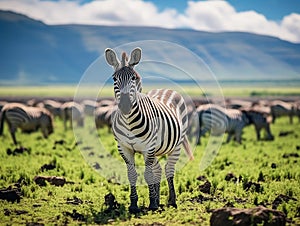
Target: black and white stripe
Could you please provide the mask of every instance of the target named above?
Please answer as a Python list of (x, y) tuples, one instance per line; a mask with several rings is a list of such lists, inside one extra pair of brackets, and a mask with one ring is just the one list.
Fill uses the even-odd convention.
[(185, 103), (181, 95), (174, 91), (159, 89), (150, 91), (147, 95), (141, 92), (141, 78), (133, 68), (140, 61), (141, 55), (141, 50), (137, 48), (132, 51), (129, 62), (125, 53), (122, 54), (122, 62), (118, 60), (114, 51), (110, 49), (106, 49), (106, 59), (109, 64), (114, 67), (115, 71), (113, 75), (115, 97), (118, 107), (113, 116), (112, 127), (115, 137), (118, 142), (118, 149), (127, 166), (129, 180), (131, 188), (131, 192), (130, 196), (131, 202), (129, 209), (132, 213), (139, 211), (137, 204), (138, 198), (136, 189), (137, 175), (135, 164), (134, 155), (136, 152), (140, 153), (144, 156), (145, 168), (144, 176), (149, 188), (149, 193), (150, 203), (149, 208), (153, 210), (157, 209), (159, 205), (159, 199), (161, 175), (161, 167), (156, 156), (168, 155), (165, 171), (169, 187), (169, 195), (168, 204), (176, 207), (176, 196), (173, 181), (175, 170), (175, 164), (179, 158), (181, 145), (182, 143), (190, 158), (194, 158), (193, 157), (186, 135), (188, 124), (187, 111)]
[(84, 110), (83, 106), (75, 102), (71, 101), (69, 102), (65, 102), (65, 103), (61, 105), (61, 116), (63, 120), (65, 131), (67, 128), (67, 122), (69, 121), (70, 127), (72, 130), (73, 126), (73, 121), (75, 121), (77, 122), (77, 126), (82, 127), (84, 126)]
[(293, 122), (293, 116), (297, 115), (297, 108), (295, 104), (294, 103), (290, 103), (278, 100), (271, 102), (270, 109), (271, 107), (272, 122), (275, 123), (276, 118), (283, 116), (288, 116), (292, 125)]
[(234, 109), (228, 109), (212, 104), (206, 104), (204, 105), (200, 105), (197, 110), (199, 117), (200, 128), (196, 142), (200, 145), (200, 137), (204, 135), (206, 132), (210, 131), (212, 136), (219, 136), (225, 134), (223, 133), (228, 133), (227, 143), (231, 140), (232, 135), (234, 135), (235, 139), (238, 143), (241, 143), (241, 137), (243, 128), (250, 123), (248, 119), (240, 110)]
[(29, 133), (36, 131), (40, 128), (42, 132), (44, 137), (47, 138), (53, 131), (53, 121), (52, 116), (50, 112), (44, 108), (28, 107), (22, 104), (16, 103), (8, 103), (2, 108), (0, 118), (0, 136), (3, 133), (4, 121), (6, 121), (8, 125), (13, 141), (16, 146), (17, 142), (15, 133), (18, 127), (24, 132)]
[(242, 109), (241, 109), (243, 113), (247, 116), (249, 120), (249, 124), (253, 124), (255, 128), (257, 140), (261, 140), (260, 132), (263, 128), (265, 130), (266, 134), (265, 140), (274, 140), (274, 137), (271, 132), (270, 125), (272, 118), (269, 114), (263, 111), (260, 111), (258, 107), (254, 107), (256, 108)]

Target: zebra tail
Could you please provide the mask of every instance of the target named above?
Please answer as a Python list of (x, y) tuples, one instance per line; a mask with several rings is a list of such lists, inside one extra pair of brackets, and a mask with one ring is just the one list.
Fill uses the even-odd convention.
[(187, 137), (185, 134), (183, 141), (183, 146), (187, 155), (188, 155), (190, 161), (194, 160), (193, 152), (192, 151)]
[(0, 135), (4, 134), (3, 133), (4, 125), (5, 115), (6, 111), (1, 111), (0, 114)]

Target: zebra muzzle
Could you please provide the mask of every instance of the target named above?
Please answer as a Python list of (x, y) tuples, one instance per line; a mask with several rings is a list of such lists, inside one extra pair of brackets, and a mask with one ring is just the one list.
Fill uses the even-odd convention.
[(132, 105), (130, 99), (129, 93), (122, 93), (120, 97), (120, 101), (118, 105), (119, 108), (123, 114), (129, 114), (131, 110)]

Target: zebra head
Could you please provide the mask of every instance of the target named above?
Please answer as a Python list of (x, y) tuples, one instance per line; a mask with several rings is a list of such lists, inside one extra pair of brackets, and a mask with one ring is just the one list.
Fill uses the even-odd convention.
[(126, 52), (122, 52), (122, 56), (121, 63), (118, 59), (115, 52), (111, 49), (105, 49), (105, 54), (107, 63), (113, 67), (115, 71), (113, 75), (114, 85), (115, 98), (119, 108), (124, 115), (129, 114), (136, 99), (136, 93), (141, 91), (141, 78), (138, 74), (134, 69), (134, 66), (138, 64), (141, 58), (141, 48), (135, 48), (131, 53), (129, 61)]

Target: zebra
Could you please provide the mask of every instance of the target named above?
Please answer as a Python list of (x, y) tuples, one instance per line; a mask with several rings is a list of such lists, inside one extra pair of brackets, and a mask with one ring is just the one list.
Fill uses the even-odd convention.
[(17, 128), (21, 128), (22, 132), (29, 133), (37, 131), (40, 127), (44, 137), (47, 138), (53, 131), (53, 117), (51, 113), (45, 108), (31, 107), (18, 103), (8, 103), (4, 105), (1, 111), (0, 118), (0, 135), (4, 134), (3, 133), (4, 123), (5, 120), (7, 122), (10, 132), (12, 138), (15, 145), (17, 145), (17, 140), (15, 134)]
[(227, 109), (217, 105), (213, 104), (206, 104), (204, 105), (200, 105), (197, 109), (197, 111), (199, 118), (200, 129), (199, 129), (196, 141), (197, 144), (201, 144), (200, 137), (210, 130), (213, 136), (219, 136), (228, 132), (227, 143), (231, 140), (231, 138), (234, 134), (236, 142), (241, 143), (241, 137), (243, 128), (249, 123), (248, 117), (239, 110), (235, 109)]
[(96, 101), (92, 100), (83, 100), (81, 103), (81, 104), (84, 108), (84, 114), (88, 116), (93, 116), (94, 114), (94, 112), (98, 106), (98, 103)]
[(114, 68), (114, 74), (112, 75), (114, 82), (114, 91), (117, 108), (112, 117), (112, 128), (115, 138), (118, 143), (118, 151), (125, 162), (127, 167), (128, 178), (130, 183), (130, 201), (129, 212), (136, 213), (140, 211), (137, 205), (138, 199), (138, 195), (136, 190), (137, 174), (135, 166), (134, 154), (137, 152), (143, 154), (145, 166), (144, 177), (148, 185), (150, 202), (149, 207), (150, 210), (157, 210), (160, 203), (160, 185), (162, 169), (158, 161), (157, 156), (168, 155), (165, 171), (169, 189), (168, 205), (177, 208), (174, 183), (175, 165), (179, 158), (181, 145), (182, 144), (190, 159), (193, 159), (193, 154), (189, 145), (186, 134), (188, 124), (187, 111), (184, 100), (181, 95), (174, 91), (166, 89), (159, 89), (150, 91), (146, 94), (142, 93), (141, 77), (134, 69), (141, 59), (141, 48), (135, 48), (131, 53), (129, 61), (127, 55), (124, 51), (120, 63), (114, 51), (109, 48), (105, 50), (105, 55), (107, 63)]
[(61, 107), (62, 103), (59, 102), (54, 100), (48, 99), (50, 100), (44, 100), (42, 103), (44, 107), (52, 113), (54, 117), (61, 117)]
[(102, 128), (105, 126), (107, 126), (110, 133), (112, 122), (112, 120), (111, 119), (113, 114), (116, 109), (116, 106), (114, 105), (108, 105), (110, 106), (105, 106), (96, 108), (94, 112), (95, 120), (96, 127), (97, 129)]
[(278, 100), (275, 101), (273, 101), (270, 106), (271, 110), (272, 118), (272, 123), (275, 123), (276, 118), (280, 117), (281, 116), (289, 116), (290, 122), (291, 125), (293, 122), (293, 116), (296, 115), (297, 115), (297, 108), (295, 105), (295, 104), (282, 101)]
[(264, 129), (266, 132), (267, 133), (266, 140), (274, 140), (274, 137), (271, 132), (270, 125), (272, 118), (270, 115), (271, 114), (266, 113), (264, 107), (261, 112), (258, 107), (254, 107), (250, 108), (246, 108), (240, 109), (248, 118), (249, 120), (249, 124), (253, 124), (255, 128), (257, 140), (259, 140), (261, 139), (260, 134), (261, 129)]
[(84, 111), (83, 106), (75, 102), (71, 101), (69, 102), (65, 102), (65, 103), (61, 105), (61, 116), (63, 120), (65, 131), (67, 128), (67, 122), (70, 121), (70, 127), (72, 130), (73, 126), (73, 120), (77, 122), (77, 126), (82, 127), (84, 126)]

